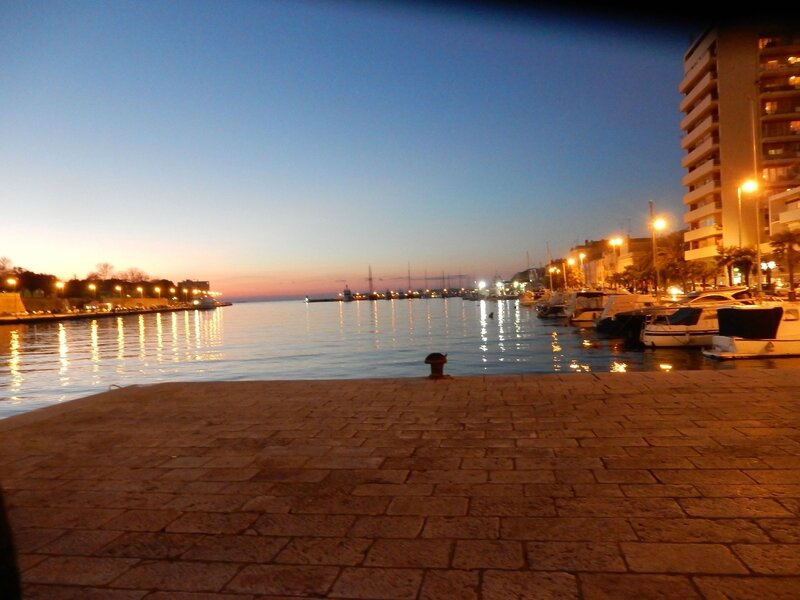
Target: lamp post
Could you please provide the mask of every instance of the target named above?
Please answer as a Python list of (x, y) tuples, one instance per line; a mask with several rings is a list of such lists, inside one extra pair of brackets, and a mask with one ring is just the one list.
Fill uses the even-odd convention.
[(156, 293), (158, 298), (160, 298), (161, 288), (157, 286), (154, 289), (154, 290)]
[(756, 181), (752, 179), (749, 179), (744, 181), (741, 185), (737, 187), (738, 213), (738, 247), (742, 249), (742, 192), (751, 193), (758, 189), (758, 185)]
[(122, 298), (122, 286), (120, 285), (116, 285), (114, 289), (118, 294), (119, 298)]
[(139, 292), (140, 296), (140, 298), (143, 298), (143, 287), (141, 286), (137, 286), (136, 290)]
[(585, 271), (584, 260), (586, 258), (586, 254), (583, 252), (579, 253), (580, 270), (583, 277), (584, 285), (588, 287), (588, 278)]
[[(608, 242), (612, 249), (614, 261), (614, 275), (616, 275), (618, 271), (618, 263), (619, 249), (624, 241), (619, 237), (615, 237)], [(615, 276), (613, 283), (614, 290), (617, 288), (617, 282)]]
[(649, 201), (652, 235), (652, 243), (653, 265), (655, 272), (655, 292), (656, 300), (660, 301), (660, 274), (657, 262), (657, 231), (664, 229), (666, 226), (666, 221), (662, 218), (654, 218), (654, 206), (653, 201)]
[(17, 281), (17, 279), (12, 277), (8, 277), (10, 278), (7, 278), (6, 283), (11, 286), (12, 290), (12, 293), (14, 293), (16, 289)]
[(91, 291), (94, 298), (97, 299), (97, 294), (96, 292), (97, 288), (96, 284), (92, 283), (91, 283), (89, 284), (88, 285), (88, 289)]
[(550, 266), (552, 267), (549, 267), (549, 277), (550, 289), (552, 293), (554, 291), (553, 278), (553, 274), (558, 271), (558, 268), (554, 266)]
[(564, 284), (564, 287), (565, 291), (568, 287), (567, 282), (567, 274), (566, 261), (563, 259), (561, 260), (562, 264), (562, 272)]
[(63, 292), (65, 285), (66, 284), (62, 281), (58, 281), (55, 283), (56, 291), (56, 297), (59, 297), (59, 294)]

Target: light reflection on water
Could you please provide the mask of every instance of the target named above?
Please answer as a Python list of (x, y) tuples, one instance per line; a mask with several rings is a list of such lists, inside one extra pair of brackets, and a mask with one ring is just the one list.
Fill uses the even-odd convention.
[(619, 341), (597, 338), (592, 330), (578, 329), (538, 318), (534, 309), (510, 301), (478, 302), (454, 299), (305, 303), (301, 301), (244, 303), (209, 311), (194, 311), (118, 316), (110, 318), (31, 325), (0, 326), (0, 417), (128, 385), (171, 381), (425, 377), (430, 371), (423, 358), (433, 351), (449, 355), (445, 373), (456, 376), (530, 373), (617, 372), (662, 370), (799, 367), (800, 359), (717, 362), (704, 358), (698, 349), (630, 350)]

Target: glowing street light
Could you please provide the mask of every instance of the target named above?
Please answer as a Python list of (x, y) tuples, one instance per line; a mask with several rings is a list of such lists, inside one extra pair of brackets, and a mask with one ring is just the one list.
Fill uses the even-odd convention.
[(139, 291), (140, 297), (141, 298), (143, 298), (143, 287), (139, 286), (138, 285), (136, 289), (138, 293)]
[(754, 179), (749, 179), (744, 181), (741, 185), (737, 187), (738, 211), (738, 247), (742, 249), (742, 192), (750, 193), (755, 192), (758, 188), (758, 184)]
[(97, 298), (97, 294), (96, 292), (97, 288), (96, 284), (92, 283), (91, 283), (87, 286), (90, 291), (91, 289), (92, 294), (95, 298), (96, 299)]
[(7, 284), (12, 287), (12, 292), (15, 292), (17, 283), (17, 279), (12, 277), (8, 277), (6, 281)]
[(56, 291), (56, 296), (58, 297), (61, 292), (62, 294), (65, 287), (65, 283), (62, 281), (58, 281), (55, 283)]
[(655, 283), (656, 301), (660, 300), (660, 274), (657, 263), (657, 232), (666, 228), (666, 223), (665, 219), (658, 217), (657, 219), (654, 215), (654, 206), (653, 201), (649, 201), (651, 223), (652, 235), (653, 266), (655, 271), (656, 279)]
[(160, 298), (161, 288), (157, 286), (154, 289), (154, 290), (156, 293), (158, 298)]
[(120, 285), (116, 285), (114, 289), (118, 294), (121, 299), (122, 296), (122, 286)]

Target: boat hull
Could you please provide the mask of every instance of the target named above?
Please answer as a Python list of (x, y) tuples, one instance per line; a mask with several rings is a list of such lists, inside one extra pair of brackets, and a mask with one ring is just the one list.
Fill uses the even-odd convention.
[(800, 339), (752, 339), (717, 335), (712, 338), (711, 348), (703, 349), (703, 355), (713, 359), (722, 360), (789, 357), (800, 357)]

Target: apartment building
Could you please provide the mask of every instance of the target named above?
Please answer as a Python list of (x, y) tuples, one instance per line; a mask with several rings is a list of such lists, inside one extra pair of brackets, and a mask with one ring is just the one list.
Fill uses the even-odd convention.
[[(681, 164), (687, 170), (682, 182), (687, 190), (683, 200), (686, 209), (684, 221), (688, 229), (684, 236), (687, 260), (715, 260), (718, 246), (760, 247), (762, 253), (770, 253), (769, 236), (784, 209), (794, 210), (798, 201), (795, 196), (787, 196), (786, 203), (774, 200), (789, 189), (800, 186), (800, 28), (791, 20), (784, 24), (737, 23), (711, 28), (698, 37), (684, 55), (684, 76), (678, 87), (683, 96), (680, 109), (684, 116), (681, 122), (683, 134), (681, 144), (686, 153)], [(754, 191), (746, 182), (757, 181), (758, 187)]]

